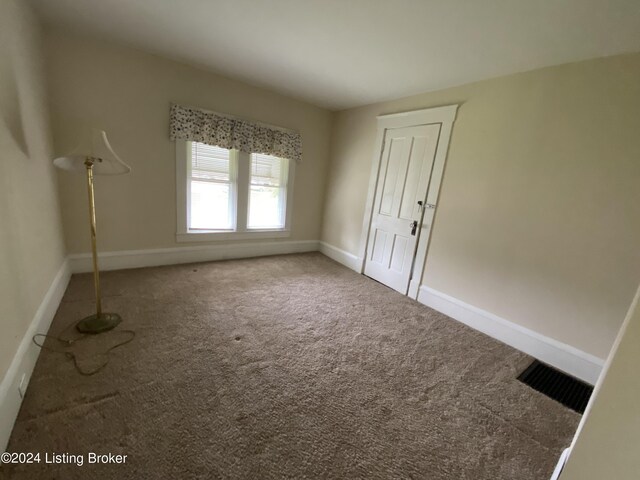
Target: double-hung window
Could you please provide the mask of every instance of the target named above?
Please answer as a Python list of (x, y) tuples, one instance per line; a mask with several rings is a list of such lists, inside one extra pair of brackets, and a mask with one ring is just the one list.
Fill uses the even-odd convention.
[(203, 241), (238, 238), (263, 238), (288, 236), (290, 227), (290, 209), (294, 162), (271, 155), (259, 153), (248, 153), (190, 141), (178, 141), (176, 145), (177, 151), (178, 241)]

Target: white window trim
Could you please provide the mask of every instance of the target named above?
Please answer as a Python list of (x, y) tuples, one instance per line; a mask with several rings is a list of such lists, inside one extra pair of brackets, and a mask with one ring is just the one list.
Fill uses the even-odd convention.
[(188, 228), (188, 212), (189, 204), (188, 199), (190, 184), (188, 176), (190, 153), (190, 142), (183, 140), (176, 140), (176, 188), (177, 222), (176, 242), (203, 242), (233, 240), (252, 239), (285, 238), (290, 236), (295, 168), (295, 161), (288, 160), (288, 167), (286, 193), (286, 212), (284, 228), (274, 229), (246, 229), (248, 212), (249, 194), (249, 182), (250, 154), (238, 151), (237, 172), (237, 209), (235, 221), (236, 225), (235, 231), (223, 230), (194, 230)]

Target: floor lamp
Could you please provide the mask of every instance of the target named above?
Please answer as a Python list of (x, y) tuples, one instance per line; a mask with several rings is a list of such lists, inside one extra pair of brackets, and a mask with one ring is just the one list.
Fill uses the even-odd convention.
[(120, 315), (113, 313), (106, 313), (102, 311), (99, 271), (97, 258), (96, 231), (96, 219), (94, 193), (94, 175), (116, 175), (129, 173), (131, 169), (113, 150), (109, 143), (105, 132), (101, 130), (93, 130), (90, 137), (90, 144), (84, 148), (80, 148), (79, 152), (56, 158), (52, 161), (56, 167), (69, 172), (86, 174), (88, 193), (89, 213), (93, 269), (96, 304), (96, 313), (80, 320), (76, 326), (77, 330), (83, 333), (95, 334), (107, 331), (118, 325), (121, 321)]

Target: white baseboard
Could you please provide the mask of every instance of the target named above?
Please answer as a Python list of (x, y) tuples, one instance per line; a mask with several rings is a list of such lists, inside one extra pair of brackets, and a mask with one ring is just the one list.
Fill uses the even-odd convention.
[[(213, 245), (167, 248), (159, 249), (105, 252), (98, 254), (100, 270), (114, 270), (210, 261), (295, 253), (318, 251), (318, 240), (305, 240), (303, 241), (277, 241), (253, 243), (238, 243), (222, 245)], [(92, 271), (92, 262), (90, 254), (74, 254), (69, 256), (71, 273), (83, 273)]]
[(419, 288), (418, 301), (467, 325), (544, 362), (593, 385), (597, 380), (603, 368), (604, 360), (566, 344), (545, 336), (483, 310), (463, 302), (455, 298), (423, 285)]
[(338, 248), (325, 242), (320, 241), (319, 244), (319, 249), (321, 253), (343, 265), (361, 274), (362, 261), (361, 258), (344, 250)]
[(71, 274), (68, 261), (66, 258), (52, 282), (33, 318), (0, 385), (0, 451), (4, 452), (7, 446), (11, 432), (22, 402), (22, 398), (19, 388), (22, 380), (22, 393), (26, 390), (29, 380), (41, 350), (31, 341), (34, 334), (47, 332), (67, 287)]

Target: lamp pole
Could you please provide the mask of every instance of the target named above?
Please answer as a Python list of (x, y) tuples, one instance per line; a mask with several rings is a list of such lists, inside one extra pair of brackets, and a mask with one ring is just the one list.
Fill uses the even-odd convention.
[(100, 285), (99, 273), (97, 255), (96, 215), (95, 210), (94, 185), (93, 165), (96, 159), (92, 157), (87, 157), (85, 162), (87, 177), (87, 182), (89, 205), (90, 227), (92, 253), (93, 267), (94, 284), (96, 303), (96, 316), (100, 317), (102, 312)]
[(86, 169), (89, 206), (90, 227), (93, 269), (94, 284), (96, 304), (96, 313), (81, 320), (76, 326), (77, 330), (83, 333), (97, 334), (111, 329), (118, 325), (121, 321), (121, 317), (117, 314), (113, 313), (102, 313), (101, 293), (97, 252), (97, 241), (96, 218), (94, 190), (94, 174), (93, 167), (96, 162), (102, 162), (101, 158), (86, 156), (84, 163)]

